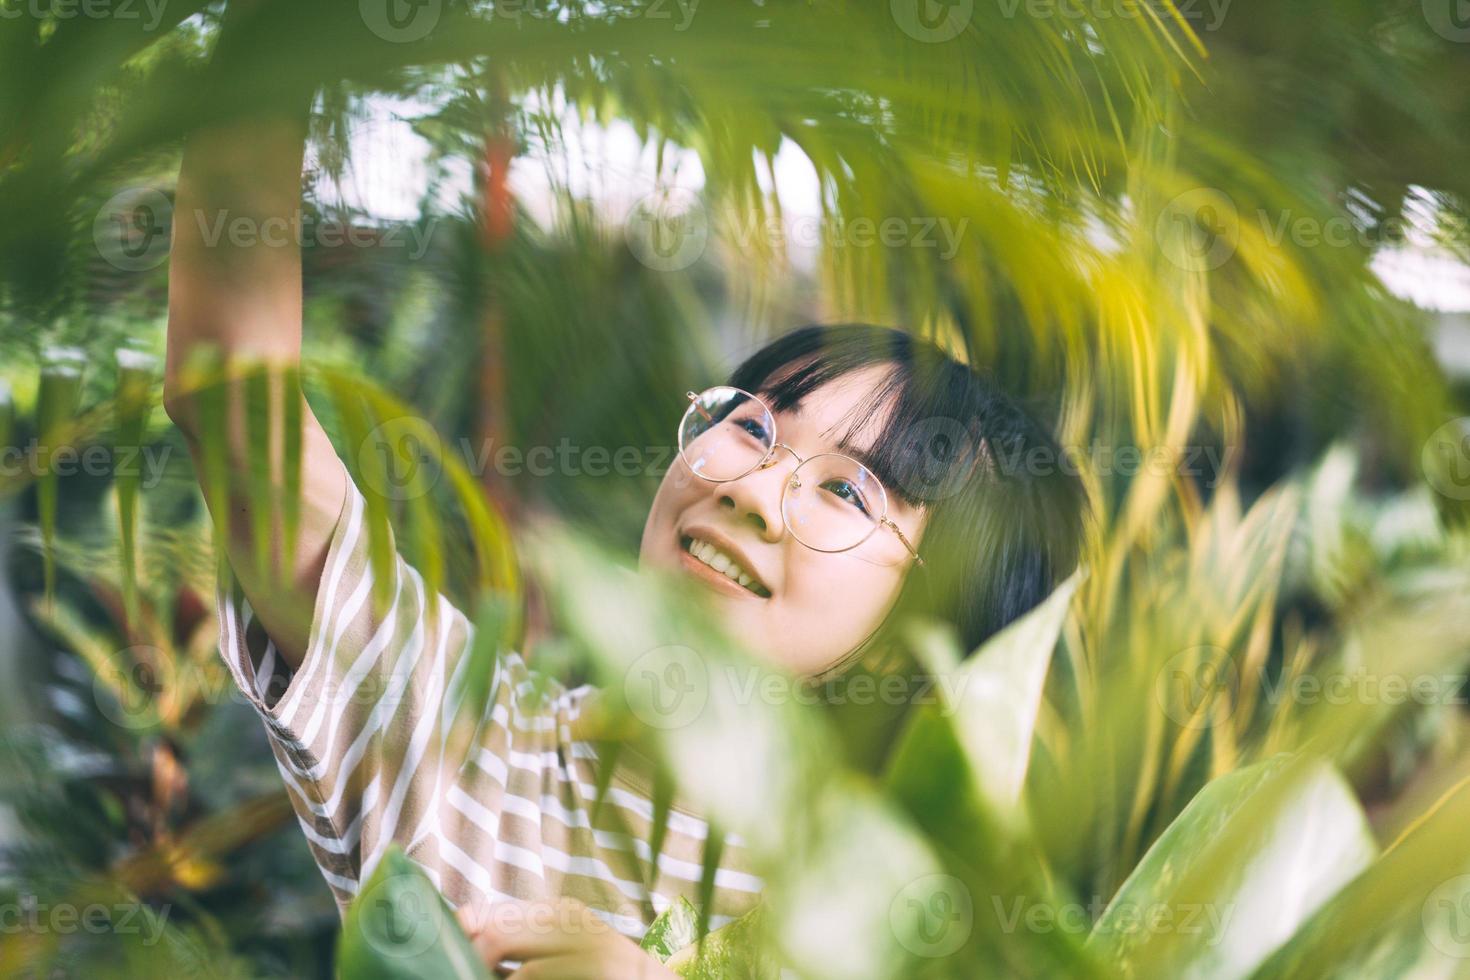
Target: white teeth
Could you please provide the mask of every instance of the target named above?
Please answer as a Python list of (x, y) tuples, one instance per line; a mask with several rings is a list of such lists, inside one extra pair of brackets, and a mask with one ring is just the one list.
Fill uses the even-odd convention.
[(755, 584), (755, 579), (747, 572), (730, 556), (721, 551), (711, 543), (692, 538), (687, 549), (691, 555), (728, 578), (751, 591), (761, 595)]

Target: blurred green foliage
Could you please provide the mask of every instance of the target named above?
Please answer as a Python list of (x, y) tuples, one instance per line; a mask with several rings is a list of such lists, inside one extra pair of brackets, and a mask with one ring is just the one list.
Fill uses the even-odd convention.
[[(415, 508), (376, 499), (373, 519), (408, 528), (399, 541), (469, 610), (486, 587), (517, 584), (501, 516), (566, 521), (565, 573), (546, 581), (548, 664), (604, 678), (690, 612), (649, 595), (607, 594), (607, 552), (633, 546), (658, 474), (505, 476), (469, 472), (463, 446), (667, 446), (682, 391), (719, 378), (732, 356), (799, 320), (865, 318), (901, 324), (967, 354), (1050, 417), (1067, 447), (1135, 447), (1169, 460), (1216, 449), (1209, 471), (1088, 466), (1100, 532), (1067, 615), (1020, 648), (1009, 690), (1037, 693), (1008, 730), (983, 703), (913, 720), (888, 773), (833, 772), (830, 719), (800, 711), (715, 712), (709, 728), (653, 742), (666, 774), (758, 846), (772, 890), (768, 909), (700, 955), (775, 954), (811, 976), (1024, 974), (1233, 976), (1416, 975), (1456, 967), (1453, 881), (1470, 868), (1463, 818), (1467, 728), (1459, 686), (1420, 701), (1302, 695), (1377, 678), (1461, 677), (1470, 658), (1465, 501), (1439, 491), (1457, 459), (1424, 453), (1431, 432), (1469, 409), (1432, 360), (1425, 313), (1388, 294), (1370, 264), (1409, 232), (1467, 258), (1470, 49), (1437, 5), (1416, 0), (1150, 5), (975, 4), (955, 37), (931, 43), (903, 3), (732, 2), (654, 17), (647, 3), (445, 1), (423, 37), (390, 40), (361, 5), (260, 0), (239, 23), (244, 72), (224, 81), (209, 74), (223, 5), (170, 1), (159, 19), (81, 16), (0, 0), (0, 373), (13, 392), (12, 446), (108, 446), (103, 472), (56, 479), (46, 464), (3, 475), (8, 509), (32, 527), (8, 574), (45, 655), (25, 665), (30, 728), (7, 724), (0, 789), (17, 822), (0, 855), (5, 899), (134, 908), (159, 934), (25, 932), (0, 953), (6, 973), (51, 964), (75, 974), (323, 975), (337, 924), (261, 744), (242, 753), (241, 732), (257, 732), (213, 653), (209, 527), (179, 441), (116, 370), (119, 349), (160, 354), (166, 291), (162, 249), (149, 237), (166, 218), (180, 139), (193, 128), (317, 89), (306, 219), (366, 231), (374, 244), (305, 252), (309, 390), (360, 482), (363, 433), (412, 412), (436, 432), (447, 480)], [(566, 161), (575, 129), (626, 123), (661, 161), (692, 150), (705, 178), (691, 216), (711, 233), (700, 261), (677, 269), (639, 260), (635, 210), (612, 217), (582, 195)], [(410, 219), (358, 213), (329, 193), (353, 167), (353, 125), (384, 96), (401, 100), (429, 148), (429, 184)], [(815, 168), (824, 236), (814, 273), (793, 273), (785, 241), (750, 232), (782, 217), (771, 177), (781, 148), (799, 149)], [(956, 250), (858, 245), (842, 230), (861, 220), (943, 221), (965, 230)], [(709, 758), (762, 777), (781, 832), (767, 841), (708, 780)], [(1118, 926), (1131, 908), (1231, 910), (1208, 944)], [(549, 222), (505, 189), (510, 160), (547, 174)], [(47, 351), (62, 344), (85, 351), (78, 390), (42, 380)], [(956, 949), (925, 915), (962, 894), (971, 924)], [(127, 448), (155, 451), (157, 479), (114, 480)], [(940, 668), (965, 654), (919, 631), (914, 652)], [(612, 606), (644, 626), (643, 644), (599, 627)], [(1077, 928), (1016, 925), (1082, 906)], [(422, 257), (385, 243), (410, 232), (428, 243)]]

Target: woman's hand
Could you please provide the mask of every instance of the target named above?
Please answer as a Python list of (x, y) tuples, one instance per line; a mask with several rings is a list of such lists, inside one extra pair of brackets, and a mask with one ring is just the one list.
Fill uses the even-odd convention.
[[(527, 902), (469, 903), (458, 910), (458, 918), (479, 955), (494, 971), (513, 980), (675, 980), (676, 975), (577, 901), (565, 898), (552, 902)], [(514, 970), (502, 966), (506, 960), (522, 964)]]

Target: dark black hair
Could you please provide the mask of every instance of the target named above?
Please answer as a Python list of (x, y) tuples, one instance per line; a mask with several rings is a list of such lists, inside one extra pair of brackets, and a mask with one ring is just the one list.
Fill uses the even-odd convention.
[(870, 452), (859, 454), (891, 494), (925, 510), (926, 524), (918, 549), (926, 564), (909, 572), (889, 624), (914, 616), (933, 617), (953, 624), (966, 653), (1042, 601), (1079, 563), (1089, 510), (1083, 482), (1065, 467), (1061, 449), (1049, 431), (987, 377), (950, 357), (936, 345), (899, 330), (864, 324), (807, 325), (783, 336), (750, 356), (733, 374), (728, 384), (762, 396), (774, 411), (792, 410), (811, 392), (854, 371), (874, 365), (892, 365), (886, 380), (853, 409), (836, 441), (851, 452), (850, 442), (877, 418), (884, 421)]

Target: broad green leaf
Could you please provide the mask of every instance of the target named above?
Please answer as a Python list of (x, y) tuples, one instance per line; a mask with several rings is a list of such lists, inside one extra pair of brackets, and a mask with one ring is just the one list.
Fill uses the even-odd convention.
[(1120, 975), (1130, 977), (1209, 978), (1219, 980), (1248, 976), (1316, 910), (1372, 861), (1377, 849), (1362, 810), (1341, 776), (1327, 764), (1302, 757), (1280, 756), (1221, 777), (1206, 786), (1154, 843), (1095, 924), (1087, 945)]
[(451, 980), (488, 980), (492, 975), (480, 961), (452, 911), (422, 869), (395, 846), (390, 847), (349, 908), (338, 943), (338, 975), (355, 980), (420, 980), (424, 978)]
[[(525, 552), (548, 572), (542, 580), (558, 625), (587, 652), (607, 692), (604, 704), (611, 718), (626, 718), (649, 737), (649, 751), (675, 775), (680, 798), (710, 823), (742, 838), (746, 855), (764, 871), (789, 863), (789, 822), (798, 820), (823, 782), (834, 773), (832, 736), (823, 718), (795, 698), (790, 676), (741, 654), (685, 583), (655, 575), (641, 575), (612, 558), (594, 543), (543, 528), (541, 538)], [(692, 685), (674, 693), (659, 685), (667, 667)], [(767, 681), (776, 687), (777, 696), (764, 696)]]
[[(1008, 846), (1026, 834), (1021, 798), (1046, 671), (1072, 597), (1080, 581), (1080, 573), (1066, 580), (1045, 602), (984, 644), (969, 661), (957, 665), (933, 636), (919, 637), (916, 646), (929, 669), (938, 676), (940, 703), (916, 711), (890, 759), (885, 786), (933, 841), (939, 841), (968, 867), (973, 906), (1022, 900), (1047, 891), (1046, 873), (1032, 848)], [(1036, 935), (1035, 954), (1080, 976), (1091, 968), (1074, 937), (1059, 930)]]
[(651, 925), (639, 944), (640, 948), (649, 953), (662, 962), (668, 962), (671, 956), (694, 943), (697, 938), (698, 912), (690, 902), (681, 896), (664, 911)]
[(1384, 855), (1327, 903), (1253, 975), (1264, 980), (1335, 977), (1418, 978), (1468, 975), (1470, 968), (1470, 841), (1464, 830), (1470, 822), (1470, 781), (1462, 781), (1416, 822)]
[[(984, 643), (969, 660), (956, 668), (931, 637), (917, 644), (928, 669), (936, 675), (939, 704), (916, 712), (894, 755), (889, 774), (889, 785), (905, 784), (917, 793), (927, 773), (944, 772), (944, 767), (926, 765), (923, 761), (937, 753), (967, 763), (976, 796), (999, 820), (1012, 825), (1019, 820), (1021, 800), (1041, 696), (1048, 666), (1071, 600), (1082, 578), (1079, 571), (1062, 583), (1045, 602)], [(963, 791), (945, 776), (943, 784), (930, 787), (947, 797)]]
[[(971, 938), (974, 903), (967, 888), (945, 872), (932, 847), (893, 806), (861, 781), (849, 778), (827, 787), (800, 828), (793, 828), (790, 839), (791, 871), (768, 884), (765, 900), (771, 914), (770, 930), (784, 958), (799, 975), (814, 980), (857, 980), (911, 975), (922, 957), (940, 958), (956, 954)], [(938, 890), (958, 911), (938, 924), (935, 934), (924, 935), (926, 927), (936, 925), (926, 918)]]
[(764, 906), (758, 906), (749, 913), (706, 936), (703, 942), (688, 946), (671, 956), (665, 963), (674, 973), (689, 980), (765, 980), (778, 976), (778, 968), (764, 951), (768, 914)]
[(985, 643), (968, 664), (960, 667), (953, 706), (959, 737), (968, 754), (982, 797), (1004, 818), (1012, 818), (1019, 809), (1044, 681), (1072, 597), (1082, 580), (1080, 570), (1061, 584), (1042, 604)]

